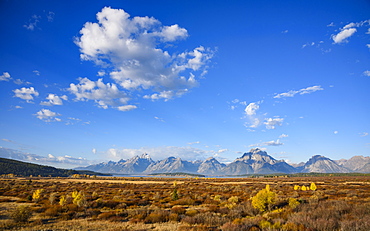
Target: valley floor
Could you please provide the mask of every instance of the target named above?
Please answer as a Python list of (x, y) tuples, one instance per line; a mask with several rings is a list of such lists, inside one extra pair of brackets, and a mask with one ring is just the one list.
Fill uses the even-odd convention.
[(227, 231), (250, 230), (370, 230), (370, 176), (343, 176), (307, 177), (243, 178), (137, 178), (111, 177), (94, 179), (88, 178), (0, 178), (0, 230), (223, 230)]

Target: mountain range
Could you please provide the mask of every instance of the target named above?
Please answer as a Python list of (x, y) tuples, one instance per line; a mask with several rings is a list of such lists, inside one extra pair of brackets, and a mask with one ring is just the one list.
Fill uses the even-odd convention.
[(261, 149), (255, 148), (244, 154), (229, 164), (220, 163), (217, 159), (211, 157), (203, 161), (189, 161), (174, 157), (169, 157), (162, 160), (155, 161), (146, 153), (127, 160), (121, 160), (117, 162), (112, 161), (76, 168), (76, 170), (87, 170), (107, 173), (124, 174), (137, 174), (168, 173), (180, 172), (189, 173), (199, 173), (209, 175), (240, 175), (249, 174), (296, 173), (307, 173), (311, 172), (324, 173), (343, 173), (358, 172), (365, 173), (370, 172), (370, 157), (356, 156), (344, 161), (344, 159), (335, 161), (320, 155), (316, 155), (309, 159), (306, 163), (302, 163), (294, 166), (287, 163), (283, 160), (276, 160)]

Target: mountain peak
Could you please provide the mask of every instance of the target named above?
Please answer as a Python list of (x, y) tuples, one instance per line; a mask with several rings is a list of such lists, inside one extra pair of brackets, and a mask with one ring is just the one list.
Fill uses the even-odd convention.
[(326, 157), (321, 155), (315, 155), (310, 158), (308, 162), (304, 165), (302, 171), (300, 172), (309, 172), (328, 173), (346, 173), (350, 172), (347, 168), (340, 166), (334, 161), (329, 158)]
[(146, 153), (144, 153), (140, 155), (139, 158), (144, 159), (149, 159), (147, 160), (151, 159), (150, 155)]

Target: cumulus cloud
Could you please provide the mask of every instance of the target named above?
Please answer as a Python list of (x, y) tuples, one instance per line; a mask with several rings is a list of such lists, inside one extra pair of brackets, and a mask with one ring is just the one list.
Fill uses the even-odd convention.
[(126, 105), (129, 100), (127, 94), (119, 90), (116, 84), (110, 83), (104, 84), (102, 78), (96, 81), (92, 81), (87, 78), (79, 78), (79, 84), (71, 83), (68, 89), (70, 92), (76, 96), (75, 101), (83, 101), (94, 100), (99, 107), (106, 109), (110, 106), (118, 109), (119, 110), (127, 110), (128, 108), (133, 109), (137, 106)]
[(48, 109), (42, 109), (35, 114), (37, 118), (43, 121), (47, 122), (51, 122), (55, 121), (59, 122), (62, 120), (59, 118), (56, 117), (62, 115), (55, 112), (51, 111)]
[(334, 42), (335, 43), (340, 43), (348, 41), (346, 39), (352, 36), (357, 30), (356, 28), (349, 28), (347, 29), (343, 29), (342, 31), (335, 35), (334, 34), (332, 38)]
[(44, 101), (39, 104), (42, 105), (49, 106), (58, 105), (63, 105), (63, 101), (61, 100), (68, 100), (68, 97), (66, 95), (60, 96), (60, 97), (54, 94), (50, 94), (45, 98), (50, 101)]
[(284, 120), (283, 118), (266, 118), (264, 124), (265, 124), (267, 129), (275, 129), (277, 125), (278, 126), (281, 126)]
[(245, 109), (245, 113), (250, 116), (255, 115), (257, 110), (259, 109), (259, 105), (255, 103), (251, 103), (247, 105)]
[(274, 98), (280, 98), (293, 97), (297, 94), (303, 95), (304, 94), (308, 94), (321, 90), (325, 90), (320, 86), (313, 86), (305, 88), (296, 91), (294, 90), (293, 90), (286, 92), (278, 94), (275, 95)]
[(332, 38), (335, 44), (341, 43), (348, 42), (348, 38), (354, 35), (357, 31), (356, 27), (358, 28), (363, 26), (366, 25), (370, 25), (370, 20), (363, 20), (365, 21), (357, 22), (352, 22), (348, 24), (341, 28), (339, 33), (332, 35)]
[(245, 118), (247, 118), (248, 122), (246, 122), (245, 126), (251, 128), (257, 128), (260, 124), (261, 126), (261, 121), (263, 121), (263, 120), (260, 115), (257, 115), (257, 111), (259, 110), (259, 102), (256, 103), (250, 103), (246, 106), (244, 110), (245, 114)]
[(367, 70), (363, 72), (363, 75), (368, 76), (370, 76), (370, 71), (368, 70)]
[(180, 28), (176, 23), (175, 25), (169, 26), (164, 26), (161, 31), (161, 32), (154, 34), (158, 34), (159, 37), (162, 37), (162, 40), (167, 42), (172, 41), (170, 42), (175, 41), (179, 39), (183, 39), (187, 37), (188, 35), (187, 30), (183, 28)]
[(0, 81), (9, 81), (11, 78), (10, 74), (7, 72), (3, 72), (2, 76), (1, 74), (0, 77)]
[(207, 72), (209, 62), (213, 55), (213, 51), (200, 45), (193, 50), (180, 53), (172, 54), (164, 49), (175, 42), (185, 39), (188, 35), (188, 31), (176, 24), (169, 26), (163, 26), (160, 21), (152, 17), (131, 17), (128, 13), (121, 9), (113, 9), (109, 7), (104, 7), (97, 15), (97, 23), (87, 22), (80, 31), (81, 36), (76, 39), (75, 43), (80, 47), (81, 59), (92, 61), (103, 68), (110, 71), (110, 77), (121, 87), (126, 90), (130, 91), (142, 89), (146, 91), (144, 98), (153, 100), (162, 99), (167, 100), (174, 97), (178, 97), (187, 92), (191, 88), (198, 86), (196, 72), (201, 76)]
[(34, 98), (35, 95), (37, 97), (39, 94), (33, 87), (27, 88), (24, 87), (20, 89), (16, 89), (12, 91), (15, 93), (14, 97), (17, 97), (26, 100), (28, 102), (32, 102), (32, 101)]

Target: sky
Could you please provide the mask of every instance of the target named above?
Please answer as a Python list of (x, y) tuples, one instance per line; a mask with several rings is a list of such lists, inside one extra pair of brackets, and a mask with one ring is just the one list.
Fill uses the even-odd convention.
[(173, 155), (188, 160), (201, 160), (212, 156), (227, 164), (253, 148), (261, 148), (276, 159), (283, 159), (290, 163), (305, 162), (314, 155), (323, 155), (335, 160), (360, 155), (369, 156), (370, 152), (370, 2), (365, 0), (343, 1), (194, 1), (155, 1), (131, 0), (109, 1), (85, 1), (1, 0), (0, 5), (0, 28), (2, 32), (0, 47), (0, 146), (5, 149), (38, 155), (38, 162), (56, 166), (76, 167), (111, 160), (116, 161), (147, 153), (156, 161)]

